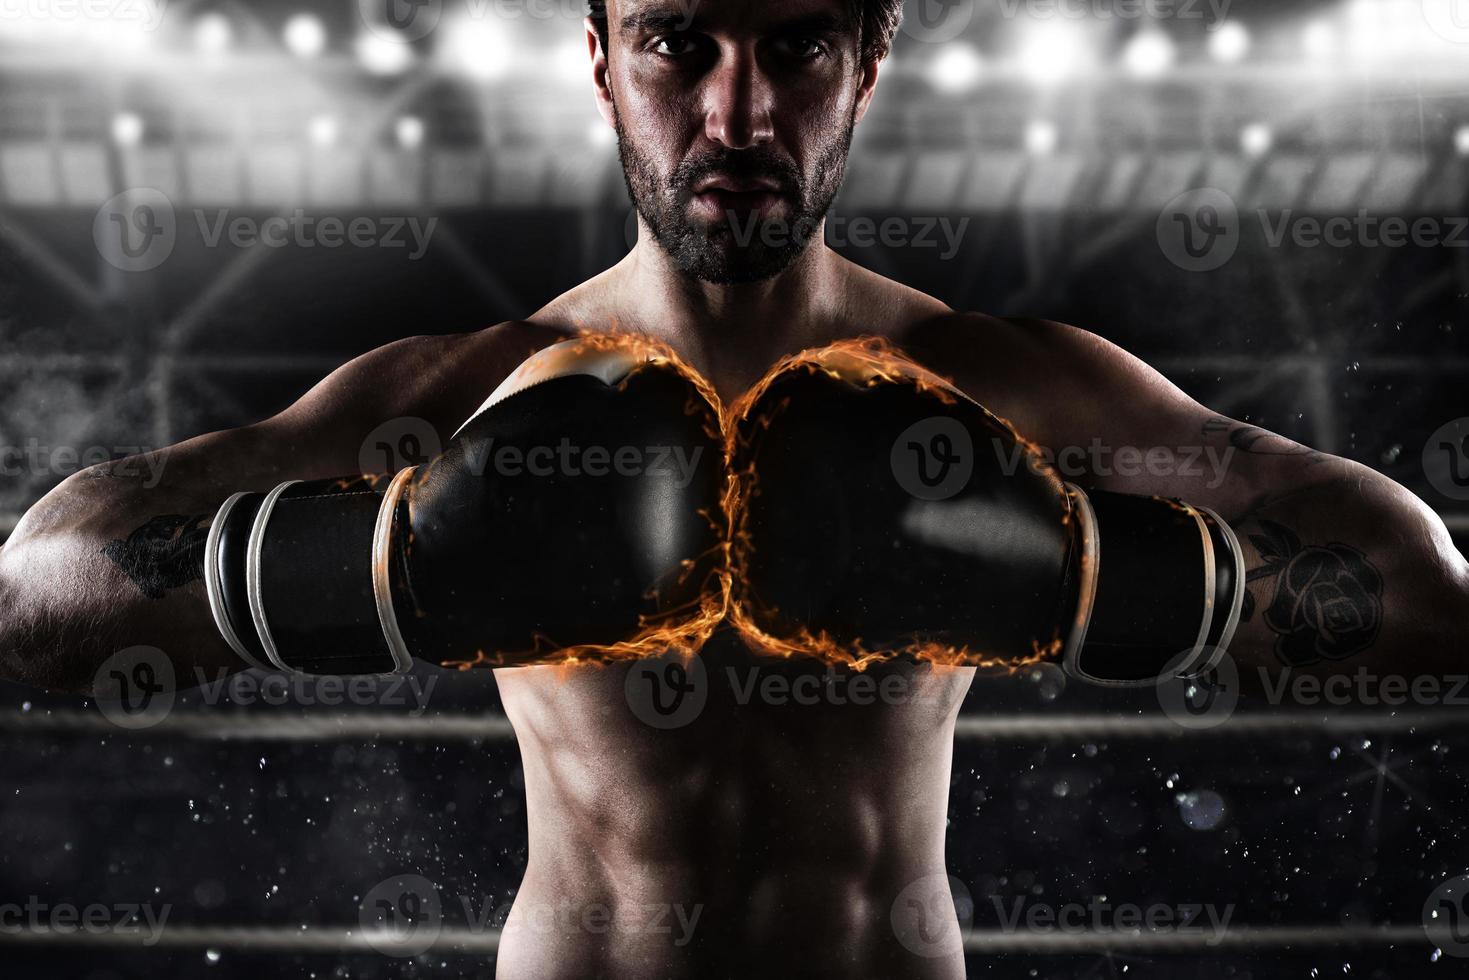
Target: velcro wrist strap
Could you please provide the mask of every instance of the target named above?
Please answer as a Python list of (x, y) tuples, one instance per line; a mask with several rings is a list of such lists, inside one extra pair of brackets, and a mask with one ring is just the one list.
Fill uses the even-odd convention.
[(251, 621), (268, 661), (280, 669), (310, 674), (367, 674), (408, 670), (412, 662), (399, 632), (389, 590), (392, 516), (411, 470), (403, 470), (390, 482), (366, 478), (284, 483), (264, 496), (251, 528), (246, 557), (246, 581)]
[(216, 627), (225, 641), (243, 661), (255, 668), (271, 669), (271, 665), (255, 631), (249, 609), (245, 578), (247, 542), (253, 522), (265, 495), (261, 493), (240, 492), (229, 497), (217, 512), (210, 526), (205, 546), (204, 575), (209, 605)]
[(1232, 642), (1241, 617), (1246, 583), (1246, 573), (1243, 550), (1233, 529), (1214, 510), (1196, 505), (1210, 533), (1215, 559), (1215, 590), (1212, 622), (1206, 644), (1205, 655), (1188, 670), (1181, 672), (1179, 676), (1192, 676), (1203, 673), (1216, 665)]
[(1167, 676), (1189, 676), (1204, 671), (1216, 661), (1233, 636), (1243, 598), (1243, 559), (1233, 532), (1214, 512), (1172, 499), (1087, 490), (1085, 517), (1093, 526), (1080, 529), (1093, 540), (1094, 586), (1090, 611), (1068, 645), (1063, 665), (1069, 675), (1092, 683), (1110, 686), (1142, 686)]

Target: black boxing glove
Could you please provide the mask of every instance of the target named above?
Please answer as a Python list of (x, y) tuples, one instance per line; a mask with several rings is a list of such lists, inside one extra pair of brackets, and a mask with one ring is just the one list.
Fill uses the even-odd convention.
[(206, 584), (216, 624), (228, 643), (249, 663), (309, 673), (374, 673), (408, 669), (414, 657), (442, 664), (518, 665), (583, 656), (656, 652), (712, 629), (722, 613), (725, 524), (720, 506), (725, 474), (717, 414), (695, 383), (669, 357), (635, 341), (584, 337), (543, 350), (517, 369), (458, 432), (443, 454), (423, 466), (380, 477), (286, 483), (267, 493), (235, 494), (223, 505), (210, 529), (205, 556)]
[(1213, 512), (1176, 501), (1092, 491), (1065, 484), (1006, 423), (919, 365), (874, 346), (847, 345), (799, 355), (752, 393), (741, 417), (733, 458), (743, 490), (734, 539), (735, 617), (742, 627), (774, 652), (825, 654), (847, 662), (906, 653), (955, 664), (1016, 664), (1034, 660), (1059, 660), (1069, 674), (1094, 683), (1128, 685), (1205, 670), (1232, 638), (1243, 596), (1243, 562), (1235, 535)]

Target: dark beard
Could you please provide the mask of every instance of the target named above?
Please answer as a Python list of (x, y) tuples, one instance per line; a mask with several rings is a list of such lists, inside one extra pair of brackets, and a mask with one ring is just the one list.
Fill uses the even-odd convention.
[[(821, 151), (813, 178), (808, 183), (790, 162), (765, 149), (723, 150), (680, 163), (664, 181), (651, 162), (626, 136), (620, 117), (616, 117), (619, 151), (630, 197), (643, 221), (650, 227), (657, 242), (682, 273), (712, 284), (736, 284), (766, 280), (785, 270), (803, 253), (823, 221), (841, 185), (856, 120), (850, 118), (842, 134)], [(774, 178), (793, 197), (789, 218), (766, 219), (730, 214), (710, 226), (689, 221), (687, 209), (695, 183), (714, 171), (740, 178)]]

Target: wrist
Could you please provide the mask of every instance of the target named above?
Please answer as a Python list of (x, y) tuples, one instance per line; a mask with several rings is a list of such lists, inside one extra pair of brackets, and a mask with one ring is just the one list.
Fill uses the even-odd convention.
[(1167, 498), (1093, 491), (1068, 486), (1075, 506), (1079, 586), (1075, 618), (1063, 652), (1063, 668), (1073, 677), (1104, 686), (1142, 686), (1166, 677), (1198, 675), (1214, 665), (1233, 638), (1243, 601), (1245, 570), (1241, 547), (1230, 525), (1210, 509)]
[(288, 481), (265, 493), (236, 494), (220, 508), (206, 544), (206, 582), (212, 614), (222, 637), (251, 666), (315, 674), (382, 673), (407, 670), (412, 662), (398, 626), (392, 591), (399, 511), (404, 489), (413, 471), (406, 469), (390, 480), (363, 477), (308, 482)]

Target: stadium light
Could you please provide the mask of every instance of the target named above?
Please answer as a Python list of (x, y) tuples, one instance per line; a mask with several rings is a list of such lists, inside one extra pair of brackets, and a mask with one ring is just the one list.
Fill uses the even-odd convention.
[(609, 147), (615, 145), (617, 138), (617, 133), (600, 118), (588, 124), (586, 135), (588, 143), (595, 147)]
[[(1445, 41), (1460, 40), (1465, 21), (1459, 12), (1460, 0), (1352, 0), (1347, 9), (1347, 45), (1354, 61), (1373, 63), (1415, 61), (1426, 58), (1449, 59), (1462, 63), (1464, 56), (1462, 47)], [(1460, 26), (1444, 36), (1435, 25), (1440, 16), (1449, 17), (1449, 23)]]
[(424, 137), (424, 124), (420, 118), (413, 116), (404, 116), (397, 119), (395, 125), (395, 136), (399, 145), (406, 149), (415, 149), (422, 145)]
[(1302, 35), (1302, 46), (1309, 60), (1320, 63), (1335, 58), (1339, 48), (1339, 41), (1336, 28), (1325, 20), (1315, 20), (1306, 26)]
[(938, 91), (953, 94), (970, 90), (978, 86), (983, 76), (984, 64), (982, 57), (972, 45), (957, 41), (951, 41), (944, 45), (928, 67), (927, 75), (931, 85)]
[(1055, 20), (1033, 24), (1019, 49), (1017, 59), (1020, 71), (1027, 79), (1038, 85), (1057, 85), (1075, 74), (1091, 61), (1091, 52), (1083, 27), (1072, 21)]
[(1404, 27), (1401, 22), (1401, 11), (1386, 0), (1351, 0), (1347, 7), (1346, 47), (1354, 59), (1380, 60), (1399, 51), (1402, 47)]
[(1224, 64), (1235, 64), (1243, 60), (1249, 51), (1251, 40), (1248, 32), (1244, 26), (1229, 20), (1212, 33), (1208, 42), (1208, 50), (1213, 59)]
[(336, 143), (338, 135), (338, 124), (336, 119), (330, 115), (324, 114), (313, 117), (310, 121), (308, 127), (308, 135), (311, 143), (315, 146), (322, 148), (330, 147)]
[(160, 25), (164, 11), (161, 3), (141, 6), (115, 3), (45, 3), (34, 0), (0, 0), (0, 43), (13, 42), (29, 46), (70, 49), (76, 51), (86, 47), (88, 56), (117, 61), (135, 59), (150, 46)]
[(591, 61), (584, 41), (563, 41), (557, 45), (551, 57), (551, 66), (556, 76), (565, 82), (574, 83), (590, 77)]
[(480, 81), (492, 81), (504, 76), (511, 68), (512, 46), (503, 23), (483, 17), (470, 17), (466, 16), (449, 26), (444, 38), (444, 55), (454, 69)]
[(288, 49), (295, 55), (302, 58), (311, 58), (320, 54), (324, 48), (326, 39), (325, 29), (320, 19), (313, 14), (295, 14), (286, 22), (283, 32), (283, 38)]
[(1249, 123), (1240, 132), (1240, 147), (1243, 153), (1252, 158), (1257, 158), (1269, 152), (1273, 144), (1273, 135), (1269, 127), (1262, 123)]
[(1456, 150), (1459, 155), (1469, 157), (1469, 124), (1458, 128), (1454, 135), (1454, 145)]
[(1123, 63), (1128, 73), (1138, 78), (1149, 79), (1160, 77), (1173, 65), (1176, 57), (1176, 47), (1170, 38), (1161, 30), (1149, 28), (1138, 32), (1129, 41), (1123, 53)]
[(219, 56), (228, 50), (233, 41), (233, 29), (228, 18), (218, 12), (209, 12), (202, 15), (196, 22), (193, 29), (193, 37), (196, 50), (208, 56)]
[(1027, 123), (1024, 138), (1026, 150), (1033, 155), (1044, 156), (1051, 154), (1054, 150), (1058, 141), (1058, 133), (1055, 125), (1048, 120), (1036, 119)]
[(403, 73), (414, 61), (414, 52), (406, 39), (398, 40), (391, 37), (386, 27), (379, 27), (358, 35), (354, 45), (356, 57), (365, 70), (374, 75), (393, 75)]
[(137, 114), (130, 112), (122, 112), (114, 116), (111, 123), (111, 134), (113, 139), (119, 146), (130, 147), (138, 145), (141, 141), (144, 131), (144, 124), (142, 120)]

